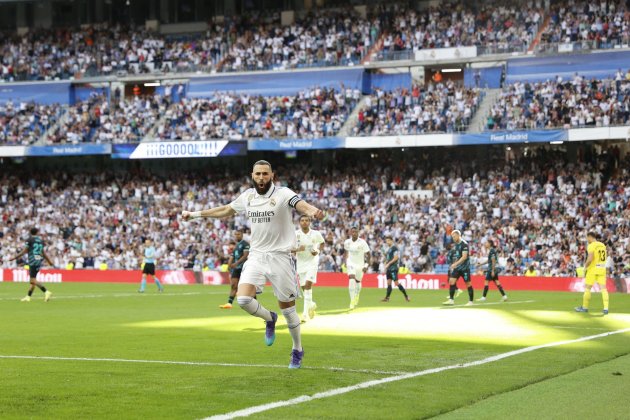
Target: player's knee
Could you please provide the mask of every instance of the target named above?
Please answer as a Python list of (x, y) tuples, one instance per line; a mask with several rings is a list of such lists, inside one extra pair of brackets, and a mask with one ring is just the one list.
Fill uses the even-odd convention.
[(247, 296), (238, 296), (237, 298), (237, 302), (241, 308), (243, 308), (249, 305), (254, 299), (253, 297)]

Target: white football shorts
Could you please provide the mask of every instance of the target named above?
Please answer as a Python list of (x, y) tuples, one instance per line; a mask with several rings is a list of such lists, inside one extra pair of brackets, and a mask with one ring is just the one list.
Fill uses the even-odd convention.
[(282, 302), (288, 302), (296, 300), (299, 296), (299, 286), (297, 277), (295, 260), (290, 253), (261, 253), (253, 251), (249, 254), (248, 258), (243, 267), (239, 284), (250, 284), (255, 286), (257, 295), (262, 292), (267, 281), (271, 283), (275, 295), (278, 300)]
[(355, 279), (358, 281), (362, 281), (362, 280), (364, 273), (363, 269), (363, 265), (356, 265), (356, 266), (349, 263), (348, 262), (347, 269), (347, 273), (350, 277), (350, 275), (354, 275)]
[(311, 267), (306, 267), (305, 269), (302, 267), (298, 267), (298, 274), (300, 286), (305, 286), (307, 280), (311, 282), (311, 283), (315, 284), (317, 283), (316, 279), (318, 270), (316, 265)]

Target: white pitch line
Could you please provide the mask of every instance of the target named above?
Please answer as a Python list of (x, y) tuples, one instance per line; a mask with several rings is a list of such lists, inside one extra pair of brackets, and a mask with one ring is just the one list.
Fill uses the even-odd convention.
[[(534, 300), (525, 300), (523, 301), (511, 301), (489, 302), (481, 302), (475, 303), (471, 306), (477, 306), (498, 305), (518, 304), (527, 303), (533, 303), (536, 301)], [(466, 304), (459, 304), (455, 305), (446, 305), (437, 307), (441, 309), (445, 309), (457, 307), (464, 307), (468, 305)]]
[[(65, 295), (53, 294), (52, 300), (79, 299), (118, 297), (127, 297), (158, 296), (162, 297), (163, 296), (175, 297), (180, 296), (205, 295), (221, 295), (226, 293), (224, 292), (197, 292), (175, 293), (170, 294), (166, 292), (162, 293), (139, 293), (134, 293), (101, 294), (70, 295)], [(20, 297), (14, 297), (12, 298), (0, 298), (0, 301), (13, 301), (11, 300), (19, 301)]]
[[(45, 356), (21, 355), (0, 355), (0, 359), (17, 359), (36, 360), (59, 361), (74, 361), (97, 362), (133, 363), (146, 364), (182, 365), (195, 366), (209, 366), (232, 367), (251, 367), (270, 368), (286, 370), (288, 365), (247, 364), (235, 363), (207, 362), (185, 361), (144, 360), (142, 359), (127, 359), (105, 358), (69, 357)], [(319, 370), (334, 371), (352, 373), (362, 373), (384, 375), (400, 375), (405, 372), (370, 370), (371, 369), (350, 369), (339, 367), (319, 367), (313, 366), (304, 368), (311, 370)]]
[(608, 328), (596, 327), (587, 327), (569, 326), (551, 326), (551, 328), (564, 329), (568, 329), (587, 330), (593, 330), (608, 331)]
[(316, 393), (311, 396), (307, 395), (303, 395), (292, 399), (259, 405), (235, 411), (229, 413), (211, 416), (203, 420), (226, 420), (241, 417), (245, 417), (277, 408), (291, 406), (320, 399), (328, 398), (361, 389), (365, 389), (380, 385), (399, 381), (455, 369), (459, 369), (482, 365), (526, 353), (541, 349), (587, 341), (612, 335), (630, 332), (630, 328), (623, 329), (595, 335), (582, 337), (577, 339), (555, 342), (539, 345), (527, 347), (489, 357), (475, 361), (441, 367), (373, 380), (359, 383), (355, 385), (333, 389), (327, 391)]

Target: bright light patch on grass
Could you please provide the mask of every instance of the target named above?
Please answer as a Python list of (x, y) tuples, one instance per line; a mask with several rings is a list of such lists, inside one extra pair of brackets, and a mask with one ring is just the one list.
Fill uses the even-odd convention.
[[(576, 321), (585, 327), (599, 327), (603, 329), (612, 329), (630, 325), (630, 315), (621, 314), (608, 318), (597, 318), (589, 315), (583, 316), (571, 312), (549, 311), (502, 311), (476, 308), (455, 308), (447, 310), (432, 308), (398, 308), (386, 309), (366, 308), (349, 313), (333, 314), (320, 314), (303, 326), (302, 332), (307, 335), (331, 335), (413, 338), (423, 339), (490, 343), (497, 342), (524, 345), (533, 345), (545, 342), (551, 339), (560, 340), (573, 338), (578, 331), (558, 328), (564, 325), (575, 325)], [(138, 328), (187, 328), (220, 331), (264, 331), (264, 322), (254, 317), (230, 314), (230, 316), (160, 320), (126, 324), (126, 326)], [(285, 334), (284, 319), (280, 316), (278, 333)]]

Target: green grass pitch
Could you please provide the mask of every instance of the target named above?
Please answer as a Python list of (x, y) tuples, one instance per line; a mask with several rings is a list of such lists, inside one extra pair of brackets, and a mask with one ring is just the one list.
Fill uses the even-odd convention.
[[(226, 301), (228, 287), (196, 286), (167, 286), (165, 294), (158, 294), (152, 284), (145, 294), (137, 294), (135, 284), (52, 284), (53, 299), (46, 304), (39, 289), (28, 304), (19, 301), (27, 290), (27, 284), (0, 283), (0, 418), (104, 418), (199, 419), (305, 396), (323, 397), (255, 413), (251, 418), (280, 419), (413, 419), (435, 417), (454, 419), (485, 418), (627, 418), (627, 391), (630, 387), (630, 332), (625, 332), (526, 352), (475, 366), (455, 366), (538, 345), (568, 341), (630, 328), (630, 295), (611, 294), (611, 314), (602, 317), (600, 294), (593, 294), (590, 314), (574, 313), (573, 308), (581, 303), (581, 293), (509, 292), (510, 300), (501, 304), (497, 290), (491, 289), (486, 303), (468, 307), (442, 308), (446, 291), (410, 291), (411, 303), (406, 303), (395, 288), (390, 303), (381, 303), (383, 290), (363, 289), (359, 308), (349, 313), (347, 289), (315, 287), (313, 296), (319, 307), (316, 318), (302, 326), (305, 363), (301, 370), (287, 370), (292, 342), (281, 315), (275, 345), (264, 346), (264, 323), (239, 309), (221, 310), (217, 307)], [(278, 308), (269, 287), (259, 299), (270, 309)], [(453, 368), (406, 378), (402, 375), (448, 366)], [(320, 394), (358, 384), (362, 386), (337, 395)], [(369, 382), (388, 378), (396, 379), (386, 383)], [(455, 303), (466, 303), (465, 292)], [(298, 301), (298, 312), (302, 311), (303, 300)]]

